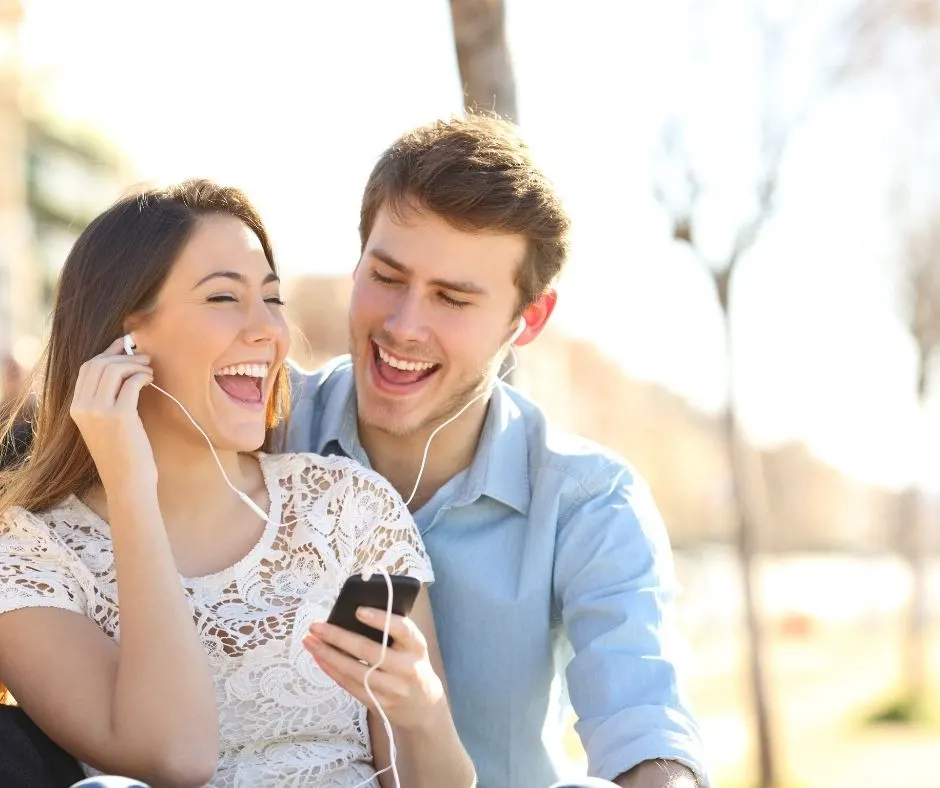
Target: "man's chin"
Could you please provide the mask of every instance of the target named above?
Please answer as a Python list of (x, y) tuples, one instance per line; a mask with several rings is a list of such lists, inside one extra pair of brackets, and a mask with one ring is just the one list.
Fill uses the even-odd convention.
[(418, 432), (421, 427), (421, 422), (411, 417), (407, 417), (386, 412), (375, 412), (379, 409), (365, 408), (360, 407), (359, 420), (362, 426), (394, 437), (405, 438)]

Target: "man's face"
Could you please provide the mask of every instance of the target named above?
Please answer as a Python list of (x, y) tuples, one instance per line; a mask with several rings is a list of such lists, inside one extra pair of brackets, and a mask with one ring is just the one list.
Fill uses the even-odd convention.
[(489, 384), (497, 371), (515, 323), (512, 318), (519, 294), (513, 279), (527, 249), (523, 236), (459, 231), (431, 212), (410, 209), (397, 221), (383, 207), (377, 215), (355, 274), (350, 309), (350, 338), (360, 418), (364, 425), (402, 436), (425, 431), (444, 421)]

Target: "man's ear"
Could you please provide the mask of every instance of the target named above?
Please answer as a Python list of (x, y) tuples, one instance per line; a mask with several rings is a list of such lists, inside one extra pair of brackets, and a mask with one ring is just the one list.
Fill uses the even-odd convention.
[(548, 288), (531, 304), (523, 310), (522, 315), (526, 322), (526, 328), (514, 342), (514, 346), (522, 346), (528, 344), (538, 337), (544, 329), (555, 308), (557, 301), (557, 291), (552, 288)]

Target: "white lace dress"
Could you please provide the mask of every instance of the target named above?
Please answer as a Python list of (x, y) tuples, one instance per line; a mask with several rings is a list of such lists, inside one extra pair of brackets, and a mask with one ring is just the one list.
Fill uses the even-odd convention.
[[(323, 458), (309, 454), (260, 455), (260, 461), (271, 502), (271, 520), (257, 545), (235, 565), (210, 576), (180, 579), (214, 672), (220, 723), (220, 761), (211, 786), (230, 788), (301, 786), (352, 788), (374, 773), (365, 707), (320, 671), (301, 643), (311, 621), (326, 618), (345, 578), (371, 565), (431, 583), (433, 576), (420, 536), (400, 498), (382, 477), (344, 458)], [(55, 508), (34, 514), (15, 508), (0, 519), (0, 613), (29, 606), (50, 606), (76, 611), (91, 619), (116, 641), (120, 635), (116, 580), (109, 526), (73, 496)]]

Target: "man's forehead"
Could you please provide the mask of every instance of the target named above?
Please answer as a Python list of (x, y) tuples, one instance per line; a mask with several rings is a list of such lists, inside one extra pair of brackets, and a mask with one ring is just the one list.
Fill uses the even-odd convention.
[(404, 209), (400, 214), (384, 208), (378, 213), (367, 243), (366, 252), (380, 259), (392, 259), (403, 270), (418, 273), (418, 269), (437, 269), (458, 272), (461, 278), (472, 278), (475, 272), (481, 279), (505, 274), (511, 282), (527, 251), (526, 239), (522, 235), (461, 229), (429, 210), (419, 210), (413, 207)]

